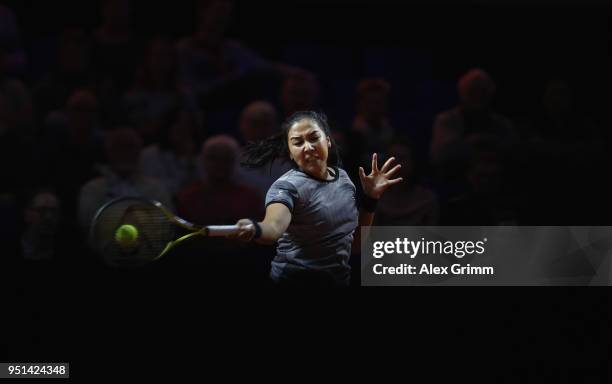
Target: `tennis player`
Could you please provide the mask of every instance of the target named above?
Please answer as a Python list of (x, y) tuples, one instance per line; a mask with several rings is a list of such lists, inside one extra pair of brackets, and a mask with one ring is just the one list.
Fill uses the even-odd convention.
[(371, 225), (377, 201), (387, 188), (402, 181), (402, 178), (390, 179), (402, 166), (398, 164), (391, 168), (394, 158), (389, 158), (379, 170), (377, 162), (377, 154), (372, 155), (372, 170), (368, 176), (361, 166), (359, 172), (363, 193), (357, 194), (355, 187), (344, 170), (340, 168), (341, 162), (325, 116), (319, 112), (295, 112), (283, 125), (282, 132), (262, 141), (251, 144), (245, 148), (243, 165), (249, 167), (262, 167), (277, 158), (293, 161), (294, 167), (273, 183), (267, 193), (265, 201), (266, 209), (265, 218), (260, 222), (250, 219), (242, 219), (237, 222), (240, 232), (230, 238), (267, 244), (277, 243), (276, 255), (273, 260), (270, 275), (273, 281), (281, 284), (298, 285), (348, 285), (350, 277), (349, 260), (356, 227)]

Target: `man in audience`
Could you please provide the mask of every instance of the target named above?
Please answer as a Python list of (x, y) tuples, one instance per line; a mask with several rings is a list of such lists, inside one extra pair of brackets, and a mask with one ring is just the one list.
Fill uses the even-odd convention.
[(102, 176), (91, 180), (82, 187), (79, 195), (78, 214), (81, 228), (88, 229), (89, 225), (97, 210), (105, 203), (115, 198), (122, 197), (142, 197), (158, 201), (173, 211), (173, 204), (170, 194), (160, 181), (140, 174), (139, 169), (139, 162), (142, 145), (142, 140), (133, 129), (121, 127), (108, 133), (105, 144), (105, 149), (108, 165), (100, 169)]
[(517, 137), (512, 125), (509, 120), (493, 111), (491, 107), (496, 88), (496, 84), (488, 73), (480, 69), (472, 69), (460, 78), (458, 85), (458, 90), (460, 98), (460, 105), (448, 111), (441, 113), (436, 117), (433, 128), (433, 134), (430, 152), (432, 163), (440, 168), (451, 167), (458, 164), (458, 160), (465, 161), (471, 149), (471, 144), (475, 141), (487, 140), (495, 145), (499, 144), (500, 149), (509, 151), (512, 145), (516, 144)]

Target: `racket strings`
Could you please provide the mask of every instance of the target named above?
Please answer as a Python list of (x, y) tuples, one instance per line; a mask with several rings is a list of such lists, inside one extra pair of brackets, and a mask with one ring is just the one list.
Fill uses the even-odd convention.
[[(175, 227), (161, 211), (152, 204), (136, 199), (124, 199), (108, 205), (98, 214), (92, 229), (92, 240), (94, 248), (98, 251), (107, 263), (118, 266), (139, 266), (155, 259), (159, 256), (166, 246), (175, 236)], [(115, 240), (115, 233), (120, 226), (126, 224), (134, 226), (138, 232), (137, 240), (134, 245), (126, 246)]]

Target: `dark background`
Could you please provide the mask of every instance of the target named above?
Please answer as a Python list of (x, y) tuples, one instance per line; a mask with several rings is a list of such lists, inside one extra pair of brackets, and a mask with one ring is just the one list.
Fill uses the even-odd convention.
[[(571, 84), (577, 108), (606, 131), (610, 128), (610, 20), (612, 9), (603, 2), (589, 1), (539, 2), (419, 2), (367, 1), (296, 1), (279, 3), (244, 1), (236, 4), (228, 36), (240, 40), (266, 58), (300, 66), (317, 74), (322, 84), (321, 107), (339, 125), (348, 125), (353, 114), (353, 89), (362, 77), (382, 75), (392, 84), (391, 112), (396, 129), (410, 134), (417, 145), (428, 145), (434, 115), (457, 104), (456, 83), (459, 76), (472, 67), (484, 67), (496, 80), (498, 86), (494, 109), (518, 121), (527, 117), (537, 108), (546, 81), (559, 76)], [(29, 266), (21, 270), (25, 277), (15, 283), (6, 269), (10, 292), (16, 293), (23, 320), (16, 319), (15, 324), (29, 324), (28, 328), (37, 330), (24, 336), (13, 335), (23, 356), (50, 356), (63, 341), (60, 330), (65, 333), (94, 318), (102, 324), (90, 328), (103, 331), (95, 338), (101, 340), (113, 333), (109, 329), (126, 321), (131, 327), (134, 314), (141, 321), (147, 315), (160, 315), (154, 310), (138, 312), (139, 304), (151, 309), (157, 300), (167, 303), (178, 297), (185, 301), (193, 300), (193, 310), (197, 312), (217, 301), (219, 293), (245, 286), (232, 281), (207, 283), (197, 270), (189, 270), (189, 261), (184, 263), (163, 273), (158, 269), (136, 272), (102, 272), (94, 278), (69, 270), (56, 275), (53, 268)], [(99, 22), (98, 2), (54, 1), (5, 1), (17, 17), (30, 64), (22, 79), (29, 84), (41, 78), (54, 59), (50, 51), (55, 35), (70, 25), (92, 30)], [(166, 34), (179, 38), (193, 31), (193, 2), (148, 1), (133, 1), (134, 29), (144, 38), (158, 34)], [(550, 199), (564, 204), (586, 206), (579, 216), (537, 223), (542, 225), (583, 224), (606, 224), (610, 205), (607, 193), (608, 163), (602, 163), (585, 189), (598, 191), (590, 201), (575, 201), (572, 194), (561, 191)], [(74, 316), (76, 306), (84, 310)], [(262, 269), (255, 281), (266, 274)], [(72, 342), (80, 346), (83, 341)], [(41, 305), (31, 305), (32, 300)]]
[[(326, 76), (359, 77), (383, 74), (388, 77), (404, 79), (406, 86), (393, 102), (412, 109), (418, 94), (409, 80), (429, 79), (454, 84), (459, 76), (471, 67), (484, 67), (498, 81), (497, 111), (517, 115), (526, 113), (539, 97), (545, 81), (556, 76), (569, 80), (578, 96), (577, 100), (586, 112), (603, 114), (609, 82), (610, 7), (601, 1), (529, 2), (494, 1), (490, 2), (412, 2), (408, 5), (398, 1), (294, 1), (288, 2), (237, 2), (228, 35), (243, 42), (269, 59), (286, 60), (313, 70), (328, 68)], [(51, 3), (38, 1), (5, 1), (16, 13), (31, 61), (31, 79), (39, 78), (53, 58), (41, 48), (63, 29), (70, 26), (94, 29), (100, 20), (97, 2), (80, 2), (62, 0)], [(160, 35), (179, 37), (187, 35), (194, 30), (194, 3), (189, 1), (175, 2), (134, 0), (132, 4), (134, 29), (142, 37)], [(351, 64), (350, 74), (333, 71), (340, 65), (323, 56), (315, 58), (291, 57), (292, 52), (304, 46), (327, 52), (331, 51)], [(444, 95), (434, 95), (443, 109), (456, 100), (443, 100)]]

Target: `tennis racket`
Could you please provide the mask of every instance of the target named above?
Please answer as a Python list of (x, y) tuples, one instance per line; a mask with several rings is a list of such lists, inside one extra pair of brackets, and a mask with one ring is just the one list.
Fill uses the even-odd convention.
[[(128, 197), (121, 197), (113, 200), (103, 205), (97, 212), (92, 220), (89, 236), (90, 245), (96, 253), (107, 265), (115, 267), (139, 267), (159, 259), (180, 243), (194, 236), (213, 237), (221, 237), (237, 233), (239, 230), (237, 225), (222, 225), (200, 226), (191, 223), (173, 214), (159, 202), (142, 198)], [(191, 232), (177, 239), (177, 231), (179, 227)]]

